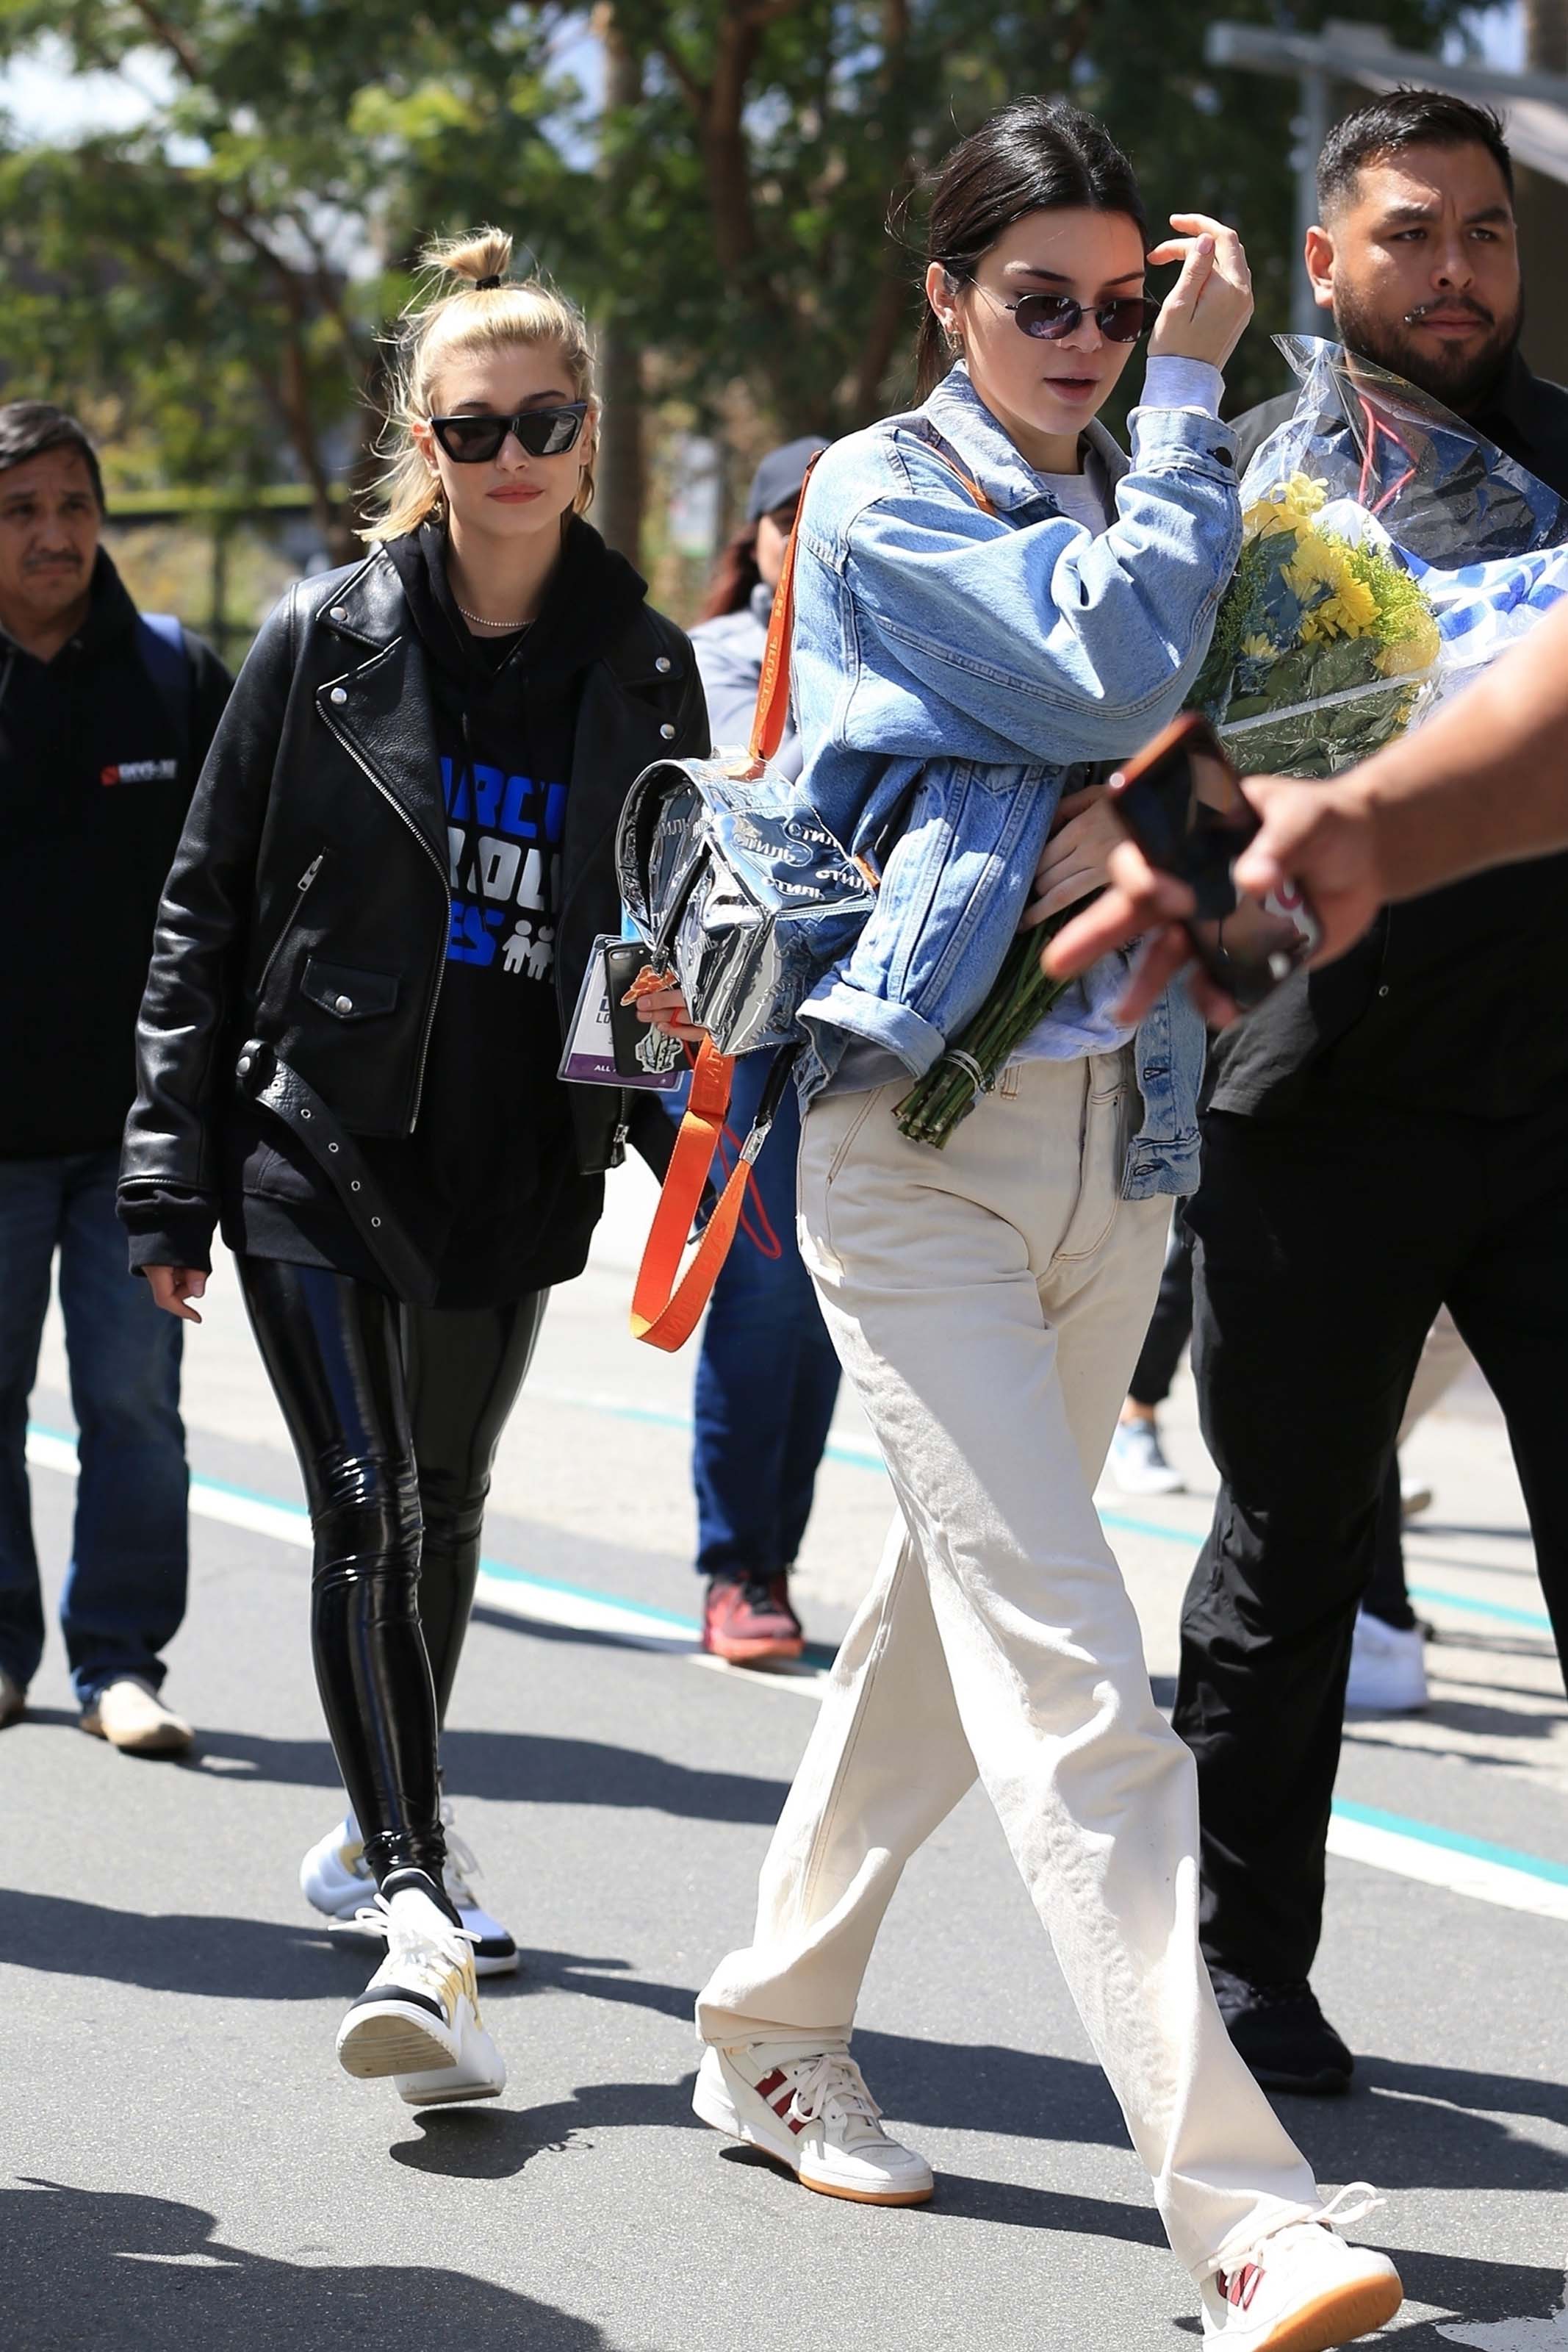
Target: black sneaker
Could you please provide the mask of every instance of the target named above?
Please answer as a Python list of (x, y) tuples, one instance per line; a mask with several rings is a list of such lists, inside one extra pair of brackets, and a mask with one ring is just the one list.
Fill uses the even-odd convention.
[(1260, 1987), (1215, 1966), (1209, 1970), (1217, 2000), (1233, 2043), (1258, 2082), (1265, 2087), (1312, 2095), (1338, 2095), (1350, 2091), (1354, 2067), (1354, 2057), (1341, 2036), (1324, 2016), (1306, 1979)]

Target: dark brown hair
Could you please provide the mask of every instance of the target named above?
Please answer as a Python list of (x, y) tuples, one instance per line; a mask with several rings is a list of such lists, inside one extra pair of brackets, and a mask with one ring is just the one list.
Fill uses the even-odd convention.
[[(971, 278), (980, 259), (1016, 222), (1037, 211), (1069, 207), (1123, 213), (1132, 218), (1147, 247), (1146, 215), (1131, 164), (1095, 120), (1061, 99), (1030, 97), (1009, 103), (949, 152), (927, 180), (925, 265), (938, 262), (956, 282)], [(938, 319), (926, 302), (916, 338), (916, 401), (924, 401), (953, 364)]]
[(745, 609), (761, 579), (756, 558), (758, 525), (755, 521), (747, 524), (727, 543), (716, 557), (705, 601), (696, 617), (703, 622)]

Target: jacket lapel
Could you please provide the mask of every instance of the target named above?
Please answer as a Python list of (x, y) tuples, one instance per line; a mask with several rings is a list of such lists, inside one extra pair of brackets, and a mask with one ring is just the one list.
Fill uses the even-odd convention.
[(329, 728), (376, 784), (392, 799), (429, 849), (444, 877), (448, 862), (444, 810), (440, 797), (439, 771), (424, 656), (408, 614), (401, 585), (390, 562), (378, 555), (346, 584), (338, 601), (322, 615), (324, 625), (345, 640), (344, 652), (371, 654), (317, 689), (317, 709)]

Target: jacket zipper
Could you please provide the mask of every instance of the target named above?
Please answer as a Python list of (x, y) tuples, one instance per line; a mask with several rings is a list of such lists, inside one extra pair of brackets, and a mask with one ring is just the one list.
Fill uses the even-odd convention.
[[(447, 913), (448, 931), (450, 927), (451, 894), (445, 868), (415, 823), (346, 737), (324, 712), (320, 712), (335, 740), (407, 827), (426, 856), (437, 876)], [(407, 1129), (411, 1134), (416, 1125), (422, 1102), (429, 1045), (444, 972), (444, 943), (423, 1021), (416, 1066), (413, 1103)]]
[(296, 885), (296, 900), (268, 956), (257, 983), (256, 992), (258, 1001), (263, 994), (275, 965), (302, 911), (305, 900), (324, 861), (326, 854), (324, 850), (317, 854)]

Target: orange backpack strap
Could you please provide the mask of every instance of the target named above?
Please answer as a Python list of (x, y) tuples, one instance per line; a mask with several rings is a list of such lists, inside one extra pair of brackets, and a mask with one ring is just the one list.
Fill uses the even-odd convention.
[(787, 1046), (776, 1056), (755, 1122), (684, 1276), (678, 1278), (681, 1260), (725, 1127), (729, 1107), (735, 1064), (706, 1040), (700, 1049), (692, 1076), (688, 1106), (679, 1130), (637, 1276), (630, 1318), (633, 1337), (670, 1353), (681, 1348), (693, 1332), (711, 1296), (739, 1225), (753, 1165), (766, 1138), (795, 1059), (796, 1048)]
[(797, 543), (807, 488), (819, 458), (813, 456), (806, 468), (773, 602), (763, 655), (749, 750), (754, 764), (760, 764), (776, 755), (788, 722), (795, 594), (794, 591)]
[[(680, 1264), (727, 1119), (735, 1062), (716, 1051), (710, 1039), (702, 1043), (693, 1072), (689, 1097), (638, 1271), (631, 1312), (632, 1337), (670, 1353), (678, 1349), (693, 1333), (710, 1297), (740, 1224), (753, 1163), (761, 1150), (795, 1058), (796, 1048), (783, 1048), (776, 1058), (756, 1120), (684, 1276)], [(767, 635), (749, 749), (753, 774), (777, 752), (788, 721), (797, 540), (814, 457), (803, 479), (800, 507), (788, 541)], [(942, 449), (927, 445), (986, 513), (996, 513), (993, 502)]]

